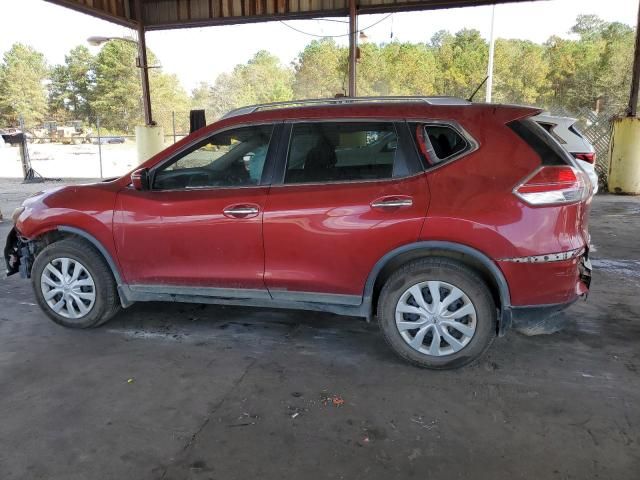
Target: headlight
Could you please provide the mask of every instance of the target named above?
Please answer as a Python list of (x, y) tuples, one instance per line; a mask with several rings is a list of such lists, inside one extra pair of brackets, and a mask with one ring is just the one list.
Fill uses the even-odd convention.
[(20, 206), (15, 209), (12, 215), (12, 220), (14, 224), (17, 222), (19, 216), (24, 212), (25, 208), (24, 206)]

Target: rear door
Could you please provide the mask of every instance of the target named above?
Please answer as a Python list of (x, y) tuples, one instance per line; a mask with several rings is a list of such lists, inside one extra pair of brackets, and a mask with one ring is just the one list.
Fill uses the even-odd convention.
[(410, 131), (406, 123), (389, 121), (333, 121), (329, 122), (298, 122), (287, 125), (278, 158), (280, 162), (265, 208), (263, 229), (265, 246), (265, 282), (273, 298), (285, 300), (325, 301), (331, 303), (359, 304), (367, 277), (376, 262), (390, 250), (417, 240), (427, 211), (429, 198), (426, 181)]

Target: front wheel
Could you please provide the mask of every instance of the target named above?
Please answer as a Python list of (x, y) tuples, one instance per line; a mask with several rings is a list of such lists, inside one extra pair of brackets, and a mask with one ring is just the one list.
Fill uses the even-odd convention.
[(119, 310), (119, 304), (116, 286), (112, 273), (99, 252), (80, 239), (66, 239), (54, 243), (43, 249), (35, 259), (32, 270), (32, 283), (37, 300), (40, 306), (53, 321), (66, 327), (83, 328), (97, 327), (112, 318)]
[(480, 276), (471, 269), (455, 261), (439, 258), (426, 258), (406, 265), (391, 275), (381, 291), (378, 307), (379, 325), (387, 342), (398, 355), (412, 363), (425, 368), (442, 369), (461, 367), (477, 359), (488, 349), (496, 335), (496, 308), (491, 293)]

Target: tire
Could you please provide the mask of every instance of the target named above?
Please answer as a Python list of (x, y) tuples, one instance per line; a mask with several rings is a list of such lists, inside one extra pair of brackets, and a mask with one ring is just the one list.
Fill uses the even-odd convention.
[[(49, 245), (40, 252), (34, 262), (31, 275), (33, 288), (38, 303), (45, 313), (57, 324), (73, 328), (93, 328), (104, 324), (120, 311), (120, 306), (116, 284), (110, 269), (101, 254), (91, 246), (82, 240), (73, 238), (59, 241)], [(67, 286), (60, 275), (66, 270)], [(78, 265), (78, 278), (73, 282), (76, 265)], [(48, 300), (44, 295), (53, 295)]]
[[(460, 263), (444, 258), (425, 258), (405, 265), (392, 274), (383, 286), (378, 303), (378, 321), (385, 340), (398, 355), (410, 363), (424, 368), (437, 369), (458, 368), (479, 359), (490, 346), (496, 335), (497, 312), (493, 298), (486, 284), (476, 272)], [(439, 301), (448, 301), (458, 296), (461, 291), (461, 296), (447, 307), (433, 301), (435, 295), (440, 296)], [(416, 301), (416, 295), (422, 295), (423, 302)]]

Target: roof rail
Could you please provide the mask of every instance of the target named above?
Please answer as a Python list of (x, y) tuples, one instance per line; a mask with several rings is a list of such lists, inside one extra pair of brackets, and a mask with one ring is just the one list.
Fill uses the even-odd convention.
[(224, 119), (251, 113), (262, 110), (268, 110), (280, 108), (320, 105), (336, 105), (362, 103), (381, 103), (404, 102), (421, 102), (433, 105), (471, 105), (470, 101), (461, 98), (446, 96), (436, 96), (426, 97), (414, 96), (383, 96), (379, 97), (343, 97), (319, 99), (294, 100), (290, 101), (268, 103), (245, 106), (230, 111), (221, 118)]

